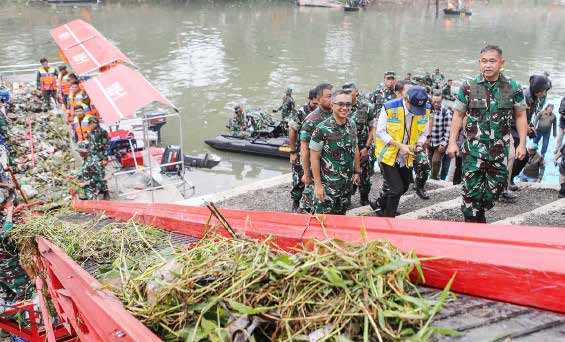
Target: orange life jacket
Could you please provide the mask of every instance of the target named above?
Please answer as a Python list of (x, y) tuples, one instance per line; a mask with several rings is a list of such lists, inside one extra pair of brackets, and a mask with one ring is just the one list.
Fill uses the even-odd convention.
[(56, 74), (56, 69), (52, 67), (48, 67), (46, 70), (44, 67), (39, 67), (38, 71), (40, 78), (40, 90), (45, 91), (52, 91), (56, 90), (56, 85), (57, 81)]
[(70, 85), (69, 78), (69, 74), (65, 74), (67, 75), (63, 75), (60, 80), (60, 85), (61, 93), (64, 95), (69, 95), (70, 91)]
[(77, 136), (78, 142), (88, 139), (89, 134), (90, 132), (89, 123), (89, 119), (91, 116), (87, 114), (85, 114), (81, 121), (79, 117), (75, 117), (73, 121), (75, 132)]

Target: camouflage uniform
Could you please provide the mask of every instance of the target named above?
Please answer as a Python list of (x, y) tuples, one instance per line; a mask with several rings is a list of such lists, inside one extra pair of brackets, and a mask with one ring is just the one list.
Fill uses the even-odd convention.
[(464, 82), (459, 91), (454, 109), (458, 111), (467, 113), (465, 132), (466, 139), (463, 145), (463, 180), (462, 193), (463, 199), (462, 210), (466, 221), (485, 222), (484, 214), (485, 210), (491, 209), (506, 185), (508, 176), (507, 161), (511, 142), (510, 125), (514, 111), (525, 109), (524, 95), (518, 83), (500, 74), (499, 79), (495, 82), (486, 81), (483, 76), (479, 75), (472, 80)]
[(283, 121), (288, 121), (292, 116), (292, 115), (295, 111), (296, 104), (292, 96), (287, 94), (283, 99), (281, 106), (276, 110), (281, 112), (281, 116)]
[(414, 165), (415, 179), (416, 187), (423, 189), (426, 182), (429, 176), (431, 169), (428, 155), (426, 153), (422, 147), (418, 150), (417, 148), (414, 161)]
[(20, 265), (20, 260), (18, 251), (14, 243), (8, 239), (2, 239), (2, 247), (0, 250), (0, 302), (8, 305), (15, 302), (30, 299), (34, 292), (34, 288), (33, 285)]
[[(303, 167), (300, 162), (300, 138), (301, 137), (297, 136), (296, 146), (294, 147), (297, 154), (298, 155), (297, 162), (291, 166), (292, 168), (292, 182), (291, 197), (294, 202), (299, 202), (302, 196), (304, 189), (304, 184), (302, 181), (302, 177), (304, 173)], [(298, 110), (294, 112), (290, 119), (288, 124), (290, 128), (294, 129), (297, 133), (299, 135), (304, 120), (310, 111), (310, 107), (307, 103)]]
[(230, 135), (240, 137), (246, 137), (250, 135), (248, 131), (247, 130), (247, 122), (245, 117), (245, 113), (240, 115), (236, 115), (233, 117), (229, 119), (228, 126), (227, 126), (230, 131)]
[(77, 173), (77, 179), (82, 182), (89, 182), (82, 189), (82, 194), (81, 199), (86, 199), (88, 200), (97, 199), (98, 195), (108, 192), (107, 184), (105, 177), (105, 170), (101, 163), (101, 160), (95, 155), (90, 155), (84, 159), (80, 169)]
[(93, 155), (97, 156), (99, 160), (104, 161), (108, 161), (107, 151), (109, 144), (109, 137), (107, 131), (102, 128), (103, 127), (98, 126), (98, 127), (91, 131), (88, 138), (89, 142), (90, 150)]
[(245, 114), (247, 122), (247, 126), (251, 131), (251, 135), (256, 135), (269, 132), (270, 127), (274, 127), (275, 123), (270, 115), (260, 110), (252, 110)]
[(440, 73), (436, 75), (435, 71), (431, 76), (432, 85), (434, 88), (441, 89), (442, 86), (445, 80), (445, 79), (444, 75)]
[(374, 104), (376, 113), (379, 113), (384, 103), (396, 98), (396, 95), (393, 90), (390, 89), (385, 87), (381, 84), (375, 91), (370, 94), (369, 93), (369, 98), (370, 102)]
[(311, 150), (320, 151), (320, 174), (326, 197), (322, 203), (314, 195), (313, 208), (314, 213), (320, 214), (324, 213), (331, 214), (345, 214), (350, 200), (352, 184), (352, 179), (354, 172), (355, 151), (357, 146), (357, 129), (355, 124), (352, 120), (348, 119), (345, 124), (339, 125), (333, 116), (325, 120), (318, 125), (312, 135), (309, 146)]
[[(359, 151), (365, 147), (369, 148), (369, 158), (361, 160), (361, 167), (360, 184), (359, 189), (361, 199), (362, 198), (368, 197), (371, 187), (371, 176), (373, 173), (373, 162), (371, 162), (371, 146), (365, 146), (369, 136), (370, 128), (374, 126), (376, 119), (376, 113), (372, 104), (362, 98), (358, 98), (356, 103), (352, 106), (350, 118), (356, 126), (357, 130), (357, 138)], [(356, 185), (353, 188), (352, 194), (356, 191)]]
[[(320, 106), (318, 108), (306, 116), (302, 125), (300, 132), (300, 141), (303, 142), (303, 141), (309, 144), (312, 137), (312, 135), (318, 124), (332, 116), (332, 112), (324, 111)], [(313, 208), (313, 200), (314, 194), (313, 190), (313, 186), (314, 185), (310, 184), (304, 188), (300, 202), (300, 208), (302, 212), (312, 212)], [(304, 172), (309, 172), (311, 175), (311, 170), (304, 170)]]

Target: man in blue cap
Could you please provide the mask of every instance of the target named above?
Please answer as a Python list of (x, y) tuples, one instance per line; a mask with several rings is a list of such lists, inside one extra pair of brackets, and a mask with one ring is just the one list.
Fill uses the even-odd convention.
[(428, 103), (428, 96), (424, 87), (407, 85), (403, 97), (386, 102), (381, 110), (376, 126), (375, 154), (379, 161), (382, 174), (384, 179), (382, 191), (379, 199), (371, 203), (371, 206), (378, 216), (395, 217), (401, 196), (407, 191), (412, 180), (412, 170), (416, 150), (421, 149), (429, 133), (429, 121), (431, 108)]

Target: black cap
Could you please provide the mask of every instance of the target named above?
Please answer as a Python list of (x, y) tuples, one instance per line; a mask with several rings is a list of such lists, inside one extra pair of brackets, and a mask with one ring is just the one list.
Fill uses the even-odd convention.
[(395, 78), (395, 72), (393, 71), (387, 71), (384, 73), (384, 77), (387, 78)]

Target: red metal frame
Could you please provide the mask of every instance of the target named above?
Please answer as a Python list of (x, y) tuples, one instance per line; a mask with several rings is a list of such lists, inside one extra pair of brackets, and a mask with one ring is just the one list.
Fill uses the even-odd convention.
[(10, 306), (10, 308), (4, 311), (1, 316), (5, 317), (22, 314), (30, 328), (25, 328), (12, 320), (0, 317), (0, 330), (3, 330), (9, 333), (20, 337), (30, 342), (56, 341), (58, 339), (63, 339), (69, 342), (76, 341), (72, 339), (64, 326), (60, 325), (54, 327), (50, 325), (41, 326), (41, 318), (35, 310), (35, 304), (29, 301), (23, 301)]
[[(415, 251), (420, 257), (440, 257), (441, 259), (423, 262), (426, 286), (443, 288), (452, 276), (456, 274), (452, 289), (460, 293), (565, 313), (565, 232), (563, 228), (475, 224), (435, 221), (392, 219), (372, 217), (322, 216), (323, 228), (320, 220), (307, 215), (273, 212), (226, 210), (221, 211), (233, 228), (255, 239), (274, 235), (276, 244), (287, 249), (299, 246), (308, 239), (330, 237), (351, 241), (360, 241), (362, 233), (369, 239), (387, 239), (403, 251)], [(94, 213), (104, 212), (111, 217), (122, 220), (134, 219), (139, 222), (156, 226), (167, 230), (200, 237), (211, 215), (207, 208), (167, 204), (150, 204), (98, 201), (74, 201), (73, 206), (76, 210)], [(214, 217), (210, 222), (217, 223)]]
[(158, 337), (126, 311), (118, 299), (108, 292), (102, 290), (102, 285), (71, 259), (60, 249), (44, 238), (36, 238), (40, 255), (39, 266), (43, 269), (48, 292), (59, 318), (63, 321), (65, 326), (77, 336), (80, 341), (148, 341), (161, 341)]

